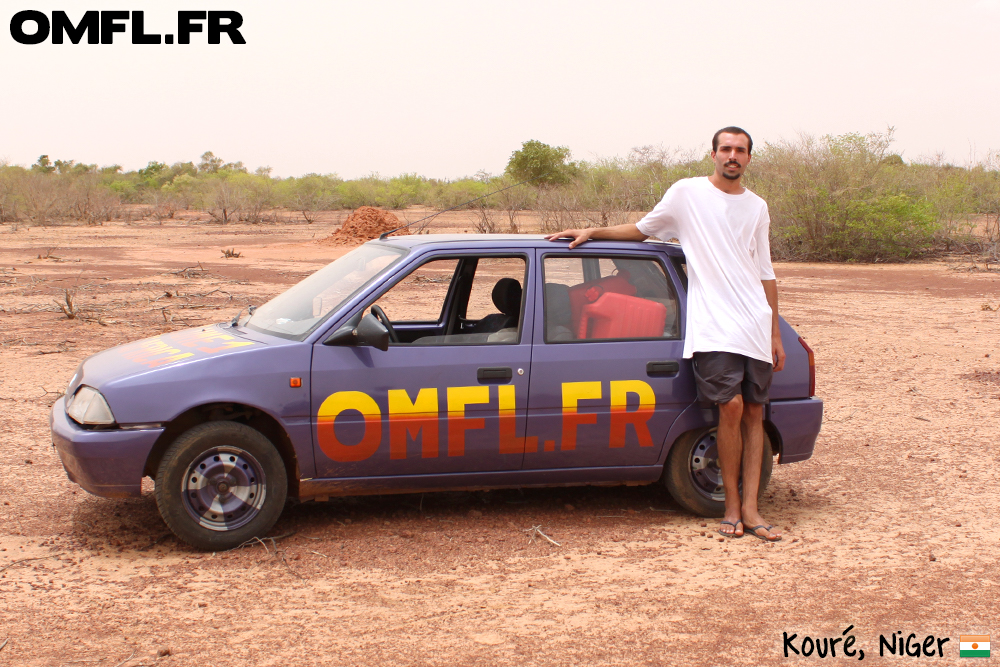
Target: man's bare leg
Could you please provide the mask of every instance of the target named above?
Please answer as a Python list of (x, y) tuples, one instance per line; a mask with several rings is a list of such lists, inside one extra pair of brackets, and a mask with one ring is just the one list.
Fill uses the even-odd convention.
[[(717, 443), (718, 459), (722, 474), (725, 497), (725, 509), (724, 520), (736, 524), (743, 519), (739, 489), (739, 485), (743, 447), (741, 428), (744, 406), (742, 396), (738, 395), (728, 402), (718, 404), (719, 414), (719, 423), (717, 431)], [(719, 530), (725, 534), (743, 536), (743, 527), (722, 524)]]
[[(743, 449), (743, 468), (742, 472), (743, 494), (741, 513), (747, 531), (756, 526), (765, 526), (769, 525), (759, 513), (757, 502), (760, 483), (760, 473), (763, 453), (763, 405), (755, 403), (744, 403), (740, 425)], [(776, 541), (780, 536), (779, 531), (768, 531), (761, 527), (756, 532), (758, 536), (765, 537), (770, 541)], [(727, 511), (728, 509), (728, 488), (727, 490)]]

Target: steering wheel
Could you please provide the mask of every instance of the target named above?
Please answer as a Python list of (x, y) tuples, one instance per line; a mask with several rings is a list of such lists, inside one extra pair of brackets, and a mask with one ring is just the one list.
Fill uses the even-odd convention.
[(372, 305), (370, 309), (371, 313), (388, 331), (390, 342), (395, 343), (399, 343), (399, 339), (388, 317), (383, 309), (377, 305)]

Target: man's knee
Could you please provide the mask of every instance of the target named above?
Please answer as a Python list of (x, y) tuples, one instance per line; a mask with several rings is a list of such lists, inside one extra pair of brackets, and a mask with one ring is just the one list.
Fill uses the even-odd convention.
[(744, 412), (744, 403), (741, 395), (737, 395), (732, 399), (725, 403), (719, 403), (718, 406), (720, 414), (720, 418), (726, 418), (733, 421), (741, 419)]
[(747, 402), (742, 404), (742, 420), (749, 424), (753, 424), (762, 422), (764, 405), (759, 403), (751, 403)]

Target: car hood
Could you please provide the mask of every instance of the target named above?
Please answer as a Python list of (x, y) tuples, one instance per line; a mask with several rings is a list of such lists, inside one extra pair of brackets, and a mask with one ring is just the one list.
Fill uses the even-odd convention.
[(237, 334), (237, 330), (228, 328), (224, 325), (214, 325), (167, 333), (110, 348), (89, 357), (80, 365), (67, 390), (67, 395), (71, 395), (80, 384), (86, 384), (99, 390), (108, 382), (127, 377), (146, 374), (164, 368), (181, 364), (188, 364), (211, 357), (245, 351), (251, 347), (266, 344)]
[[(196, 400), (237, 400), (243, 402), (256, 402), (264, 399), (253, 396), (255, 385), (269, 376), (308, 375), (311, 346), (226, 325), (214, 325), (167, 333), (108, 349), (90, 357), (81, 364), (67, 389), (67, 396), (72, 395), (82, 383), (92, 387), (104, 394), (118, 423), (159, 422), (171, 418)], [(287, 398), (294, 403), (301, 402), (301, 391)], [(308, 411), (307, 399), (304, 408), (297, 405), (295, 411)]]

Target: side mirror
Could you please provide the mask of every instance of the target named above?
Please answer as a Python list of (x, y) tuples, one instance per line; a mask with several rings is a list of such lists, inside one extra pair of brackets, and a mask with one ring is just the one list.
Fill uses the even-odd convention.
[(389, 332), (372, 314), (366, 314), (355, 328), (349, 324), (340, 328), (324, 341), (324, 345), (355, 346), (371, 346), (386, 352), (389, 345)]

